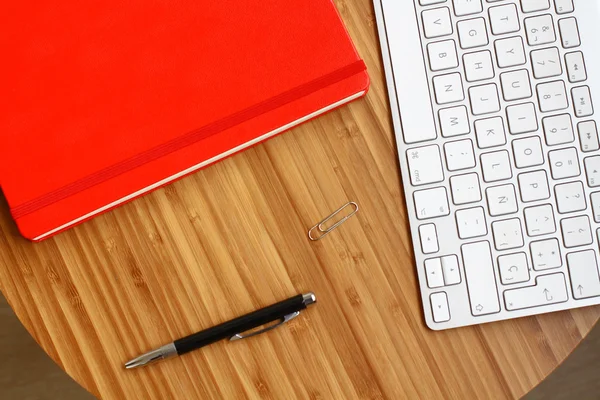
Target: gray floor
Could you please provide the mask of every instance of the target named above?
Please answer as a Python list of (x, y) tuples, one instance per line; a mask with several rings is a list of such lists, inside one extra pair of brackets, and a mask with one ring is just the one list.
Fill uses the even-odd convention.
[(45, 354), (20, 323), (6, 302), (4, 298), (0, 293), (0, 399), (13, 400), (93, 400), (92, 396), (75, 382), (65, 373)]
[[(93, 397), (72, 380), (54, 364), (50, 358), (44, 353), (21, 325), (2, 296), (0, 294), (0, 399), (21, 400), (92, 400)], [(600, 399), (600, 337), (600, 325), (588, 337), (566, 362), (545, 381), (527, 396), (525, 400), (552, 399)]]

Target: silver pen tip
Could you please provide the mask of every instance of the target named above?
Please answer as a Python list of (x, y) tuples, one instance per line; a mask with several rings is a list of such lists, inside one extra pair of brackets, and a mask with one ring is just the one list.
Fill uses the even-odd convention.
[(165, 359), (173, 357), (177, 355), (177, 351), (173, 343), (171, 343), (160, 348), (149, 352), (142, 355), (132, 360), (128, 361), (125, 365), (125, 369), (131, 369), (148, 365), (155, 362)]
[(305, 306), (307, 306), (316, 303), (317, 299), (316, 300), (316, 296), (313, 292), (309, 292), (309, 293), (303, 295), (303, 302)]

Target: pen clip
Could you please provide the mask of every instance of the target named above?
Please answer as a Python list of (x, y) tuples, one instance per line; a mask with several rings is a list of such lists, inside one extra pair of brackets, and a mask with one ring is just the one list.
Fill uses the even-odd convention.
[(234, 341), (243, 339), (258, 335), (274, 329), (293, 319), (297, 317), (301, 313), (298, 311), (287, 315), (282, 318), (276, 323), (261, 330), (257, 331), (244, 335), (242, 333), (234, 335), (230, 337), (230, 341)]

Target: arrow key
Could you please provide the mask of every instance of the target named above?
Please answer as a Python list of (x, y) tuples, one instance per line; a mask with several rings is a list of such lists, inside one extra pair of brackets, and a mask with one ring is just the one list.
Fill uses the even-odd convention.
[(568, 296), (566, 287), (565, 276), (561, 273), (556, 274), (540, 276), (536, 279), (536, 285), (504, 291), (504, 297), (507, 311), (511, 311), (554, 304), (568, 301)]
[(443, 292), (438, 292), (440, 293), (435, 293), (430, 296), (430, 300), (433, 314), (433, 320), (437, 323), (446, 322), (450, 320), (450, 314), (448, 301), (447, 294)]
[(421, 243), (421, 247), (424, 254), (431, 254), (435, 253), (439, 251), (439, 245), (437, 236), (437, 232), (435, 224), (429, 224), (425, 225), (421, 225), (419, 228), (419, 234)]
[(447, 285), (455, 285), (461, 283), (461, 278), (458, 261), (458, 257), (455, 255), (448, 256), (442, 257), (442, 266), (445, 284)]
[(569, 269), (569, 273), (571, 280), (571, 288), (575, 299), (581, 299), (600, 296), (600, 277), (596, 255), (593, 250), (567, 254), (567, 262)]
[(442, 265), (440, 257), (435, 259), (429, 259), (425, 261), (425, 271), (426, 273), (428, 286), (431, 288), (436, 288), (444, 286), (444, 280), (442, 270)]

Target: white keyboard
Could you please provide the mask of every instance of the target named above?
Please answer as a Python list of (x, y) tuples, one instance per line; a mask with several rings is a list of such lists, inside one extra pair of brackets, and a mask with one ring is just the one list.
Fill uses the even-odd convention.
[(599, 244), (600, 224), (600, 145), (594, 99), (600, 104), (600, 0), (374, 0), (376, 10), (416, 260), (426, 322), (431, 329), (439, 330), (600, 304)]

